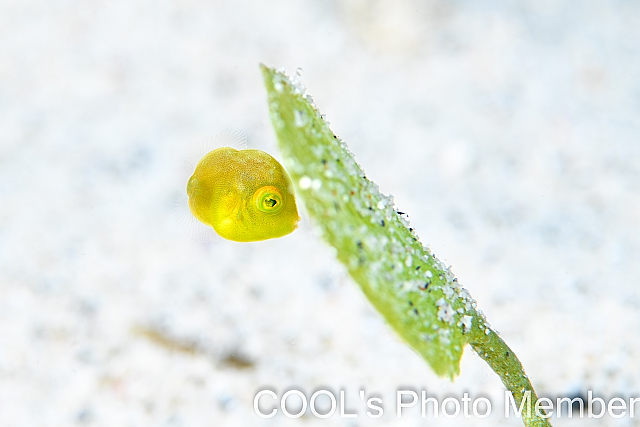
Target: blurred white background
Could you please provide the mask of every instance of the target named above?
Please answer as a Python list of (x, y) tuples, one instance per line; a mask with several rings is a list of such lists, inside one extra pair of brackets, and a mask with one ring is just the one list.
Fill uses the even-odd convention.
[[(300, 229), (286, 238), (251, 244), (224, 242), (216, 246), (190, 242), (175, 224), (171, 208), (186, 186), (182, 164), (194, 144), (229, 127), (247, 132), (250, 146), (278, 156), (258, 64), (304, 70), (302, 80), (336, 133), (345, 139), (367, 173), (410, 219), (425, 244), (448, 263), (522, 361), (540, 396), (583, 396), (589, 390), (602, 397), (640, 396), (640, 297), (638, 290), (640, 271), (640, 3), (625, 1), (521, 1), (517, 2), (389, 0), (303, 1), (78, 1), (4, 0), (0, 8), (0, 426), (324, 426), (521, 425), (519, 420), (502, 416), (502, 386), (496, 375), (467, 348), (460, 377), (454, 383), (436, 377), (424, 362), (390, 332), (303, 217)], [(296, 387), (309, 395), (319, 388), (344, 391), (360, 418), (258, 419), (252, 407), (256, 391), (269, 387), (281, 394)], [(417, 411), (395, 420), (393, 394), (406, 386), (438, 397), (489, 396), (495, 405), (489, 419), (421, 419)], [(357, 398), (360, 389), (385, 398), (385, 417), (368, 420)], [(555, 425), (640, 425), (640, 420), (558, 420)]]

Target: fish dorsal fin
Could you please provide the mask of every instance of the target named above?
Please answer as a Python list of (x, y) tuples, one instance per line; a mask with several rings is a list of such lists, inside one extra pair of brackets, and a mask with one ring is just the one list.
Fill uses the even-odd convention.
[(185, 169), (187, 173), (192, 174), (200, 160), (209, 152), (221, 147), (230, 147), (239, 150), (247, 149), (247, 135), (242, 131), (227, 129), (212, 137), (206, 138), (196, 143), (190, 151), (185, 163)]
[(226, 146), (240, 150), (247, 149), (247, 137), (245, 133), (241, 131), (229, 129), (226, 129), (214, 137), (214, 140), (216, 144), (216, 148)]

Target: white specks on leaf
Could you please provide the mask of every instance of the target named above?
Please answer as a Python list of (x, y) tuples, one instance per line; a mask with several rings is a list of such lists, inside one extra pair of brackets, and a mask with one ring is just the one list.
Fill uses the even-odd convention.
[(444, 286), (443, 285), (442, 290), (447, 299), (451, 299), (454, 293), (454, 291), (448, 284)]
[(451, 270), (451, 266), (450, 266), (445, 269), (445, 276), (448, 282), (452, 282), (455, 278), (455, 276)]
[(450, 336), (451, 331), (448, 329), (440, 329), (439, 332), (439, 338), (442, 344), (448, 345), (451, 343)]
[(432, 335), (425, 333), (420, 335), (423, 341), (428, 342), (432, 341), (433, 339)]
[(402, 291), (405, 292), (415, 291), (419, 289), (422, 283), (416, 280), (410, 280), (402, 283), (401, 288)]
[(281, 116), (277, 111), (273, 110), (271, 115), (272, 121), (273, 124), (276, 129), (282, 129), (285, 127), (285, 123)]
[(410, 256), (408, 256), (405, 261), (405, 263), (404, 263), (406, 267), (411, 267), (413, 263), (413, 258)]
[(445, 322), (449, 324), (453, 324), (454, 320), (454, 311), (450, 304), (443, 298), (441, 298), (435, 303), (438, 307), (437, 317), (441, 321)]
[(464, 333), (468, 333), (471, 329), (472, 325), (472, 320), (473, 320), (472, 316), (466, 315), (461, 318), (460, 323), (460, 327), (461, 325), (464, 329)]
[(299, 181), (299, 187), (303, 190), (309, 189), (312, 185), (312, 181), (311, 178), (305, 175), (306, 176), (302, 176)]
[(306, 113), (302, 110), (294, 110), (294, 122), (295, 126), (299, 128), (305, 126), (307, 122), (307, 118)]
[(274, 77), (273, 85), (275, 90), (278, 92), (282, 92), (284, 88), (284, 85), (280, 78)]

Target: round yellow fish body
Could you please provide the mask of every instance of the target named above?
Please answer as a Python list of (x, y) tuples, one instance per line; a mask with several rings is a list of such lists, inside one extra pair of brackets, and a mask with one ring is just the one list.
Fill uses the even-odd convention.
[(293, 186), (290, 178), (280, 163), (267, 153), (254, 149), (239, 150), (228, 147), (220, 147), (206, 154), (198, 163), (187, 185), (188, 203), (191, 213), (201, 222), (212, 227), (222, 238), (240, 242), (258, 241), (285, 236), (295, 230), (300, 219), (297, 209)]

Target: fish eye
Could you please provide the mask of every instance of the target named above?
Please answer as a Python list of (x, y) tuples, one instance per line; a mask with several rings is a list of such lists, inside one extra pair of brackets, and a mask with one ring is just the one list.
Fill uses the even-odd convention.
[(254, 196), (258, 210), (265, 213), (276, 213), (280, 211), (283, 206), (282, 195), (279, 189), (275, 187), (271, 186), (265, 186), (257, 190)]

